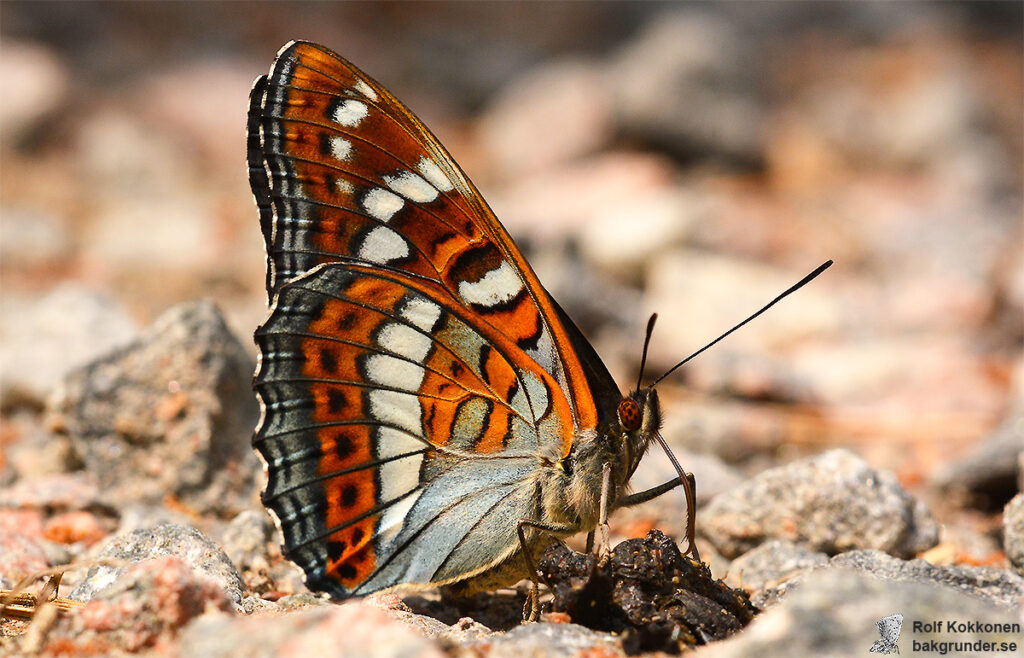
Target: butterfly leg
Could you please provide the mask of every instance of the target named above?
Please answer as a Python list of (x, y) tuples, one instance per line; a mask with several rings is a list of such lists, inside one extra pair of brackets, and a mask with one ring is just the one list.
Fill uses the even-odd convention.
[(643, 491), (631, 494), (620, 499), (617, 503), (617, 507), (626, 507), (638, 505), (654, 499), (683, 484), (684, 480), (680, 476), (673, 479), (662, 484)]
[(684, 555), (690, 554), (696, 561), (701, 562), (695, 542), (695, 528), (696, 506), (695, 502), (696, 488), (695, 479), (692, 473), (685, 473), (685, 479), (679, 477), (647, 490), (627, 496), (619, 501), (618, 506), (623, 507), (637, 505), (651, 500), (681, 485), (686, 488), (687, 510), (687, 527), (686, 534), (688, 545)]
[(532, 520), (522, 519), (517, 523), (517, 531), (523, 556), (527, 564), (532, 585), (524, 609), (524, 621), (535, 622), (539, 616), (539, 586), (538, 577), (539, 573), (529, 547), (524, 530), (527, 526), (556, 536), (572, 533), (575, 529), (570, 527), (545, 524)]
[(599, 518), (598, 527), (600, 535), (599, 544), (596, 553), (599, 562), (603, 562), (607, 560), (610, 555), (610, 535), (608, 521), (608, 503), (610, 494), (611, 482), (611, 471), (612, 465), (609, 463), (604, 463), (602, 473), (602, 482), (599, 509)]

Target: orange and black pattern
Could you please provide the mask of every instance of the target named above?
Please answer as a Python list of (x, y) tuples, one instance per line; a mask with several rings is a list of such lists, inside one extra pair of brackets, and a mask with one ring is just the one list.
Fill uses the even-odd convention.
[[(540, 454), (568, 455), (575, 435), (613, 419), (620, 392), (585, 339), (552, 300), (468, 178), (420, 121), (386, 90), (341, 57), (315, 44), (295, 42), (282, 49), (269, 75), (257, 80), (251, 95), (248, 148), (250, 178), (268, 254), (267, 290), (273, 312), (256, 334), (260, 355), (255, 388), (265, 411), (254, 442), (267, 464), (269, 481), (263, 500), (281, 521), (287, 555), (305, 569), (310, 586), (341, 598), (388, 588), (403, 582), (453, 582), (515, 548), (514, 515), (537, 506), (528, 478)], [(475, 546), (483, 532), (497, 548), (482, 552)]]

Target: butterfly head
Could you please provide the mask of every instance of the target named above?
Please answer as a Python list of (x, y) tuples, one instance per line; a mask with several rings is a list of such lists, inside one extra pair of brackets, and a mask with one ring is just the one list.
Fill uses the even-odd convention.
[(660, 429), (662, 421), (659, 399), (654, 387), (636, 389), (620, 401), (617, 410), (618, 419), (622, 432), (623, 440), (627, 448), (626, 454), (629, 474), (633, 471), (653, 438)]
[(622, 399), (618, 406), (618, 419), (624, 431), (629, 432), (639, 431), (646, 434), (656, 431), (660, 428), (661, 422), (660, 403), (656, 391), (652, 388), (645, 388), (634, 391)]
[(647, 354), (657, 314), (652, 314), (648, 320), (636, 388), (621, 400), (617, 409), (618, 420), (624, 436), (629, 437), (631, 444), (639, 449), (640, 456), (645, 451), (648, 444), (661, 427), (661, 416), (659, 399), (653, 385), (646, 387), (641, 386), (647, 358)]

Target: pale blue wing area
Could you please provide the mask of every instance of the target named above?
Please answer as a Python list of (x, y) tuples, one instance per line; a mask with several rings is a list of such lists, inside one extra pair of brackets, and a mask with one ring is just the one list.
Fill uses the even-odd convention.
[[(355, 593), (368, 593), (401, 583), (430, 583), (446, 579), (442, 574), (464, 574), (489, 565), (517, 546), (516, 522), (525, 515), (532, 514), (535, 491), (528, 476), (536, 469), (536, 458), (463, 459), (440, 473), (409, 499), (408, 509), (390, 541), (383, 535), (378, 546), (378, 569)], [(474, 551), (470, 543), (486, 541), (486, 545), (477, 544)]]
[(518, 522), (526, 518), (535, 519), (536, 489), (527, 482), (517, 487), (510, 488), (507, 494), (497, 500), (485, 514), (476, 522), (451, 551), (435, 572), (434, 581), (443, 582), (480, 569), (485, 563), (484, 557), (489, 557), (493, 561), (495, 553), (499, 550), (506, 551), (510, 548), (518, 548), (519, 542), (517, 531)]

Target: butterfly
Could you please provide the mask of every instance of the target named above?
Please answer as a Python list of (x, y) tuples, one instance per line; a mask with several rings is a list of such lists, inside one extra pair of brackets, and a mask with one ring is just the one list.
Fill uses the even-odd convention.
[(285, 556), (303, 568), (308, 586), (338, 599), (385, 591), (447, 586), (462, 595), (536, 578), (533, 560), (555, 540), (603, 525), (610, 510), (647, 501), (679, 485), (687, 486), (690, 514), (688, 537), (693, 554), (692, 479), (677, 466), (680, 477), (645, 492), (628, 494), (628, 482), (661, 424), (659, 399), (652, 386), (623, 395), (589, 342), (548, 292), (472, 183), (421, 121), (382, 86), (334, 52), (311, 42), (288, 43), (251, 91), (247, 142), (249, 173), (267, 251), (266, 289), (272, 311), (254, 335), (260, 353), (254, 385), (263, 412), (253, 440), (266, 465), (268, 482), (261, 498), (282, 529)]
[(900, 612), (896, 614), (881, 618), (876, 623), (882, 639), (875, 640), (868, 652), (874, 652), (888, 654), (895, 653), (899, 654), (899, 648), (896, 643), (900, 634), (903, 621), (903, 616)]

